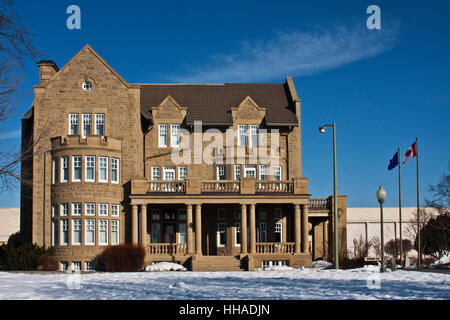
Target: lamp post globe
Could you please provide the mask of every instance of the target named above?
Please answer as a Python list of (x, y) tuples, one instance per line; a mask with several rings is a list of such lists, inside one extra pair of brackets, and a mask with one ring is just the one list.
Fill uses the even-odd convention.
[(383, 213), (383, 204), (386, 198), (387, 194), (386, 192), (381, 185), (377, 191), (376, 194), (377, 199), (380, 204), (380, 219), (381, 239), (381, 244), (380, 242), (381, 248), (381, 265), (380, 272), (385, 272), (386, 270), (385, 266), (384, 251), (384, 234)]
[(384, 190), (382, 185), (381, 184), (378, 190), (377, 189), (376, 195), (377, 199), (380, 204), (383, 204), (385, 200), (387, 195), (385, 190)]

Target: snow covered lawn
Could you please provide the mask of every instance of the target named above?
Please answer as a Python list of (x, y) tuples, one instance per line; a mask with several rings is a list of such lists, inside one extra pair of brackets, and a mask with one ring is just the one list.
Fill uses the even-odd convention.
[(67, 274), (63, 273), (16, 273), (0, 272), (0, 300), (11, 299), (206, 299), (366, 299), (450, 299), (450, 275), (446, 274), (406, 271), (389, 272), (380, 274), (375, 266), (350, 270), (323, 270), (317, 269), (239, 272), (187, 272), (183, 271), (161, 272)]

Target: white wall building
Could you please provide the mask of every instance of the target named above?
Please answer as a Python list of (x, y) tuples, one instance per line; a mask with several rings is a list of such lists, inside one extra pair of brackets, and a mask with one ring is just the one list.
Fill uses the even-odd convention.
[(20, 208), (0, 208), (0, 245), (7, 242), (10, 235), (19, 231), (20, 227)]

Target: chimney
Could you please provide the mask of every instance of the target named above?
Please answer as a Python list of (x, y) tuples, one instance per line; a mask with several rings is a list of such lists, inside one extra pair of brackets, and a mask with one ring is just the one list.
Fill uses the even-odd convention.
[(54, 74), (56, 74), (59, 70), (59, 69), (54, 61), (50, 60), (41, 60), (37, 62), (37, 64), (40, 69), (40, 78), (39, 76), (40, 81), (39, 85), (45, 84), (52, 78)]

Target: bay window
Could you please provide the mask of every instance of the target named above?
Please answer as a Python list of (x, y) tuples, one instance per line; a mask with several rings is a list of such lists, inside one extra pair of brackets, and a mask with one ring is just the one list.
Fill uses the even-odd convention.
[(95, 182), (95, 156), (86, 156), (85, 159), (85, 181), (88, 182)]
[(81, 180), (82, 161), (82, 157), (80, 156), (73, 156), (72, 159), (72, 181), (75, 182), (80, 182)]
[(111, 245), (118, 245), (119, 243), (119, 220), (112, 220), (111, 223)]
[(72, 245), (81, 245), (81, 219), (73, 219), (72, 222)]
[(61, 157), (61, 182), (63, 183), (68, 182), (69, 174), (69, 158), (67, 157)]
[(60, 220), (61, 226), (60, 231), (61, 229), (61, 239), (60, 244), (63, 245), (68, 245), (68, 220), (66, 219), (62, 220)]
[(99, 157), (99, 182), (108, 182), (108, 158), (106, 157)]
[(99, 220), (99, 245), (107, 245), (108, 243), (108, 220)]
[(119, 183), (119, 159), (117, 158), (111, 158), (111, 182), (114, 183)]

